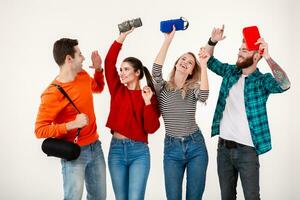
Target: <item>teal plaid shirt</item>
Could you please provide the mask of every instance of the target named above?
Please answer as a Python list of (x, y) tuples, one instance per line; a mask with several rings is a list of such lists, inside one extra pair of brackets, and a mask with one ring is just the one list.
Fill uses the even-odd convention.
[[(268, 98), (271, 93), (280, 93), (284, 91), (280, 86), (273, 76), (269, 73), (263, 74), (257, 69), (246, 78), (245, 77), (244, 97), (246, 112), (247, 117), (253, 143), (255, 147), (257, 154), (259, 155), (271, 150), (271, 139), (269, 127), (266, 107), (266, 103)], [(212, 56), (208, 61), (208, 68), (215, 73), (223, 77), (218, 99), (213, 119), (212, 130), (212, 136), (218, 135), (220, 130), (220, 123), (226, 103), (226, 99), (232, 86), (238, 81), (242, 73), (242, 69), (238, 69), (236, 65), (230, 65), (219, 61)]]

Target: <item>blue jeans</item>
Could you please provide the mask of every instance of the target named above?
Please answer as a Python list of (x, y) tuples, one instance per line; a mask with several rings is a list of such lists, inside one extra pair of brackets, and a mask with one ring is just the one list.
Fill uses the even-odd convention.
[(202, 199), (203, 192), (205, 187), (206, 173), (208, 162), (208, 156), (206, 147), (204, 139), (202, 134), (200, 130), (195, 131), (197, 132), (185, 137), (176, 137), (166, 136), (164, 143), (164, 166), (165, 186), (167, 198), (169, 200), (182, 200), (182, 183), (185, 170), (186, 169), (187, 178), (186, 191), (186, 200), (197, 200)]
[(254, 148), (249, 146), (243, 145), (238, 145), (234, 148), (229, 148), (219, 142), (218, 147), (217, 161), (219, 181), (221, 190), (221, 194), (222, 200), (236, 200), (236, 190), (238, 175), (239, 173), (241, 180), (241, 182), (244, 194), (245, 200), (260, 200), (259, 187), (259, 168), (260, 166), (258, 156)]
[(61, 160), (62, 168), (63, 179), (64, 195), (64, 200), (80, 200), (82, 197), (84, 182), (85, 181), (87, 193), (87, 200), (102, 200), (106, 199), (106, 175), (105, 162), (101, 146), (101, 142), (98, 140), (90, 145), (82, 146), (80, 155), (78, 159), (71, 161)]
[(143, 200), (145, 195), (146, 185), (149, 173), (150, 167), (150, 155), (148, 146), (146, 143), (134, 141), (129, 139), (120, 139), (112, 138), (109, 152), (108, 161), (109, 168), (116, 200)]

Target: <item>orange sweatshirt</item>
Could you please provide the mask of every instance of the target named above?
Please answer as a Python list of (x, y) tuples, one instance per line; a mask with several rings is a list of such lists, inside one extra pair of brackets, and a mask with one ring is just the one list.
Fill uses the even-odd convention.
[(76, 138), (77, 129), (67, 131), (66, 127), (66, 123), (75, 120), (77, 113), (76, 109), (71, 104), (68, 100), (56, 87), (52, 85), (54, 83), (59, 84), (64, 89), (81, 113), (87, 114), (90, 123), (82, 128), (79, 136), (78, 143), (81, 146), (87, 145), (92, 143), (98, 139), (96, 120), (94, 112), (93, 99), (92, 93), (99, 93), (103, 91), (104, 85), (104, 79), (103, 72), (95, 72), (94, 78), (91, 78), (87, 72), (83, 70), (82, 72), (78, 73), (73, 82), (63, 83), (54, 80), (41, 95), (41, 104), (40, 104), (35, 125), (35, 133), (37, 138), (45, 138), (52, 137), (61, 138), (71, 142)]

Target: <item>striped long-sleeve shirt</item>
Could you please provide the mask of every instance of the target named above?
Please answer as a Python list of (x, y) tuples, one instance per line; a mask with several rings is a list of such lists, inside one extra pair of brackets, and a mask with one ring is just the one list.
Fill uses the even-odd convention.
[(155, 90), (158, 97), (161, 113), (164, 120), (166, 132), (167, 135), (175, 137), (180, 137), (189, 135), (195, 132), (199, 128), (197, 124), (195, 119), (196, 107), (197, 101), (204, 102), (208, 99), (209, 90), (201, 90), (199, 87), (194, 89), (189, 89), (186, 94), (185, 98), (182, 97), (180, 90), (168, 90), (166, 87), (167, 82), (163, 79), (162, 74), (162, 66), (154, 63), (152, 70), (152, 74), (154, 81)]

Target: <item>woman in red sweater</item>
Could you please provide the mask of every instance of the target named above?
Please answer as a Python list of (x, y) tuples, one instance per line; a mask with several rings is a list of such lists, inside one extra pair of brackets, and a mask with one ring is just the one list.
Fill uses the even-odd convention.
[[(154, 94), (154, 89), (151, 76), (149, 72), (139, 59), (133, 57), (129, 57), (123, 60), (121, 64), (119, 77), (116, 67), (117, 59), (123, 43), (129, 33), (133, 32), (133, 28), (130, 32), (121, 33), (117, 39), (111, 46), (105, 59), (105, 75), (111, 98), (110, 112), (106, 126), (110, 128), (113, 135), (111, 142), (108, 159), (109, 168), (116, 200), (139, 199), (144, 199), (146, 185), (150, 168), (150, 157), (148, 145), (148, 133), (153, 133), (160, 127), (159, 118), (160, 115), (157, 100)], [(148, 86), (141, 88), (139, 80), (143, 78), (145, 74)]]

